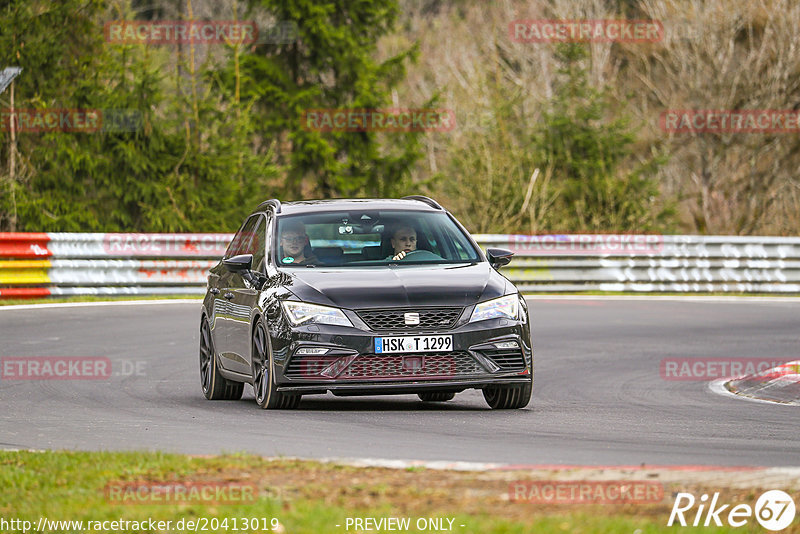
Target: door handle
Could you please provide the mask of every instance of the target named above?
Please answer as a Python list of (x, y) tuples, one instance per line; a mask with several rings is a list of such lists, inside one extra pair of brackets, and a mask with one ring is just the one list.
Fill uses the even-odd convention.
[(229, 300), (234, 298), (234, 294), (230, 292), (228, 292), (223, 295), (223, 297), (228, 300)]
[(217, 288), (212, 288), (208, 291), (213, 295), (218, 295), (220, 292), (221, 291)]

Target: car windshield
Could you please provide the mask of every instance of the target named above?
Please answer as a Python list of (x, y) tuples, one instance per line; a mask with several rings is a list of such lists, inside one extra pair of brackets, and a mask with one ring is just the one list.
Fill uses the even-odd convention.
[(480, 261), (480, 255), (465, 234), (445, 212), (385, 210), (381, 211), (343, 211), (279, 217), (275, 245), (275, 260), (281, 267), (306, 266), (339, 266), (343, 267), (398, 264), (425, 264), (472, 263)]

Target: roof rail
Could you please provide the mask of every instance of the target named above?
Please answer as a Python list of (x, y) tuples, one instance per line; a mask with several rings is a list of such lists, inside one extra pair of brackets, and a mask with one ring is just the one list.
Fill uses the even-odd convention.
[(277, 214), (281, 213), (281, 202), (277, 199), (270, 199), (263, 202), (257, 207), (257, 210), (269, 206), (273, 206), (275, 209), (275, 213)]
[(444, 210), (444, 208), (434, 200), (428, 197), (420, 195), (411, 195), (402, 197), (404, 199), (411, 200), (415, 200), (423, 202), (436, 209), (440, 210)]

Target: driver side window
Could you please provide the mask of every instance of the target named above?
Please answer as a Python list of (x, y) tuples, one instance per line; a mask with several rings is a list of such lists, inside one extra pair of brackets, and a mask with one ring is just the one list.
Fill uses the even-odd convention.
[(253, 253), (252, 269), (257, 272), (265, 272), (264, 266), (266, 251), (266, 234), (264, 221), (264, 217), (260, 215), (257, 216), (258, 222), (251, 245), (249, 253)]
[(250, 245), (253, 239), (255, 226), (259, 221), (259, 216), (256, 215), (249, 218), (234, 237), (225, 254), (225, 258), (229, 258), (237, 255), (250, 253)]

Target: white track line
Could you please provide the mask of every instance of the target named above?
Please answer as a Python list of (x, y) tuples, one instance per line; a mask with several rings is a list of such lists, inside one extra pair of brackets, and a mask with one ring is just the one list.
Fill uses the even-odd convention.
[[(695, 465), (643, 465), (639, 466), (621, 465), (563, 465), (554, 464), (538, 465), (534, 464), (526, 465), (499, 463), (489, 463), (449, 460), (423, 460), (401, 459), (366, 458), (327, 457), (319, 458), (284, 457), (265, 457), (266, 460), (282, 461), (289, 460), (304, 460), (357, 467), (378, 467), (394, 469), (422, 468), (436, 470), (483, 472), (492, 471), (546, 471), (563, 470), (567, 471), (584, 470), (606, 470), (645, 471), (650, 470), (685, 471), (735, 471), (742, 468), (736, 466), (712, 465), (699, 466)], [(749, 471), (760, 471), (783, 475), (800, 476), (800, 467), (788, 465), (775, 467), (755, 466), (747, 466), (743, 468)]]
[(115, 306), (124, 305), (128, 306), (137, 305), (187, 304), (200, 304), (203, 300), (202, 298), (195, 299), (166, 299), (144, 300), (95, 301), (83, 302), (49, 303), (23, 305), (16, 305), (0, 306), (0, 311), (9, 310), (25, 310), (55, 308), (65, 308), (90, 306)]

